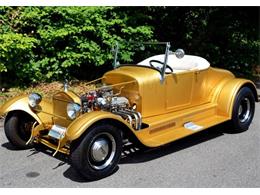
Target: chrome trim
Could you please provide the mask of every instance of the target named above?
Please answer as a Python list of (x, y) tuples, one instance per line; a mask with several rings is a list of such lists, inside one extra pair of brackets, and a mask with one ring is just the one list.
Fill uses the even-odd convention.
[(251, 109), (250, 100), (247, 98), (243, 98), (245, 99), (241, 100), (238, 111), (238, 117), (241, 123), (243, 123), (249, 120), (251, 116)]
[[(113, 160), (115, 156), (116, 150), (116, 143), (114, 137), (109, 133), (105, 132), (97, 134), (92, 140), (93, 140), (93, 143), (90, 149), (91, 151), (88, 151), (87, 155), (90, 157), (89, 162), (92, 168), (97, 170), (101, 170), (104, 169), (110, 165)], [(103, 156), (98, 154), (99, 153), (103, 150), (102, 149), (97, 152), (92, 150), (95, 150), (97, 145), (96, 143), (100, 141), (101, 139), (106, 141), (108, 147), (107, 149), (108, 153)], [(103, 148), (105, 152), (106, 154), (106, 149), (104, 148)], [(94, 154), (96, 152), (98, 153)]]
[(170, 48), (171, 47), (170, 42), (167, 42), (166, 45), (165, 53), (164, 64), (161, 71), (161, 83), (163, 83), (165, 78), (165, 73), (167, 65)]
[(117, 41), (114, 49), (113, 47), (114, 57), (113, 68), (116, 69), (117, 67), (117, 61), (118, 57), (119, 45)]
[(36, 93), (32, 92), (34, 93), (29, 94), (28, 97), (28, 103), (30, 107), (31, 108), (35, 109), (39, 105), (42, 100), (42, 96), (40, 94)]
[(136, 123), (137, 123), (136, 126), (136, 130), (140, 130), (141, 129), (142, 121), (142, 117), (140, 113), (136, 111), (132, 110), (127, 110), (129, 109), (125, 110), (131, 113), (135, 114), (136, 118), (137, 118)]
[(185, 55), (185, 53), (183, 49), (177, 49), (174, 53), (177, 58), (180, 59), (184, 57)]
[(140, 120), (139, 119), (136, 113), (132, 112), (129, 110), (119, 110), (122, 112), (126, 114), (128, 114), (132, 117), (134, 117), (135, 122), (134, 127), (135, 125), (135, 129), (138, 129), (138, 122), (136, 122)]
[(130, 125), (131, 126), (135, 126), (133, 127), (137, 130), (140, 130), (142, 125), (142, 118), (140, 113), (133, 110), (125, 109), (124, 110), (120, 110), (112, 111), (112, 113), (120, 115), (121, 117), (125, 119), (127, 117), (130, 122), (129, 121)]
[(68, 81), (69, 80), (65, 79), (64, 84), (64, 92), (67, 92), (68, 90), (69, 84), (68, 86)]
[(98, 138), (93, 144), (91, 148), (91, 151), (90, 151), (92, 159), (97, 162), (101, 162), (101, 161), (105, 160), (105, 159), (107, 156), (109, 152), (109, 144), (107, 140), (103, 138)]
[(142, 118), (141, 113), (137, 112), (136, 112), (139, 118), (139, 126), (138, 130), (141, 129), (142, 123)]
[(123, 113), (119, 111), (113, 111), (112, 113), (119, 115), (123, 118), (126, 119), (126, 117), (129, 121), (131, 127), (132, 125), (132, 118), (129, 114)]

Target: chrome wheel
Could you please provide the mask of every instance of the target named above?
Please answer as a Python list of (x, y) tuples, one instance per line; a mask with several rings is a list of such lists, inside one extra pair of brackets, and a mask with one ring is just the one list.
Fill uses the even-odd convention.
[(253, 91), (248, 87), (242, 87), (236, 96), (235, 101), (233, 105), (232, 118), (230, 122), (231, 128), (230, 132), (235, 133), (239, 133), (248, 130), (249, 127), (253, 119), (254, 114), (255, 110), (255, 99)]
[(121, 130), (114, 126), (110, 124), (106, 123), (101, 123), (101, 122), (89, 128), (84, 136), (79, 142), (73, 142), (71, 145), (71, 152), (70, 156), (72, 165), (83, 177), (89, 180), (95, 180), (103, 178), (111, 174), (116, 168), (121, 156), (123, 142), (122, 144), (122, 135)]
[(103, 161), (106, 157), (108, 155), (109, 149), (109, 145), (107, 144), (109, 144), (107, 140), (103, 138), (98, 138), (100, 139), (97, 139), (94, 143), (91, 148), (91, 155), (93, 160), (97, 162)]
[(241, 100), (238, 111), (238, 118), (241, 123), (243, 123), (250, 119), (251, 115), (251, 108), (250, 101), (246, 96), (245, 98)]
[(105, 169), (108, 165), (109, 166), (115, 156), (116, 149), (116, 145), (114, 137), (111, 134), (107, 133), (104, 132), (99, 134), (94, 137), (90, 148), (89, 154), (89, 159), (91, 167), (97, 170)]

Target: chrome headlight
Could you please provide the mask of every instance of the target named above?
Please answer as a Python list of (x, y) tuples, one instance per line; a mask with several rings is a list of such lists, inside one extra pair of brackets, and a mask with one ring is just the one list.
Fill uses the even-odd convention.
[(41, 102), (42, 98), (40, 94), (36, 93), (31, 93), (28, 97), (29, 100), (28, 103), (30, 107), (34, 108)]
[(70, 119), (74, 119), (78, 116), (81, 109), (81, 106), (79, 104), (75, 103), (69, 103), (67, 106), (67, 114)]

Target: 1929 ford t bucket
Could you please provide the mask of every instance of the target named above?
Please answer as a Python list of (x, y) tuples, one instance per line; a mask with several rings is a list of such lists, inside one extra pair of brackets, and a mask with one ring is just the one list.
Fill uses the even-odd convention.
[[(206, 129), (212, 126), (228, 121), (233, 132), (247, 130), (254, 116), (255, 101), (258, 101), (257, 94), (254, 84), (250, 80), (236, 78), (232, 73), (226, 70), (211, 67), (205, 59), (197, 56), (185, 55), (181, 49), (171, 53), (169, 43), (165, 43), (166, 47), (165, 54), (152, 56), (134, 65), (121, 65), (106, 73), (100, 78), (89, 83), (96, 88), (79, 96), (65, 86), (64, 91), (58, 92), (50, 99), (42, 98), (38, 93), (16, 97), (6, 102), (0, 109), (0, 115), (6, 115), (4, 128), (8, 140), (16, 147), (22, 149), (31, 147), (37, 143), (42, 143), (55, 150), (54, 155), (59, 152), (69, 155), (73, 166), (87, 179), (93, 180), (105, 177), (112, 173), (120, 159), (123, 145), (126, 141), (138, 142), (148, 147), (157, 147)], [(117, 61), (118, 46), (115, 50), (115, 66)]]

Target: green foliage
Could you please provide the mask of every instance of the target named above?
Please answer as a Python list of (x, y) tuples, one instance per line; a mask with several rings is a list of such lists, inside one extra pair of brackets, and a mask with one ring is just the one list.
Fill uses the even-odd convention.
[(201, 8), (197, 7), (166, 7), (154, 8), (151, 7), (148, 14), (152, 15), (158, 19), (151, 22), (151, 26), (161, 26), (161, 28), (155, 28), (156, 39), (161, 40), (170, 40), (174, 48), (183, 48), (187, 54), (198, 55), (204, 57), (210, 62), (212, 66), (229, 69), (238, 76), (240, 76), (252, 78), (252, 68), (256, 65), (260, 65), (260, 39), (259, 18), (260, 10), (256, 7), (205, 7)]
[(253, 66), (260, 64), (259, 13), (259, 8), (255, 7), (242, 8), (238, 7), (153, 7), (0, 7), (0, 80), (6, 83), (17, 84), (31, 83), (41, 81), (61, 80), (69, 76), (87, 80), (95, 78), (107, 70), (112, 68), (113, 58), (111, 50), (116, 41), (121, 42), (121, 52), (120, 57), (123, 62), (140, 61), (144, 55), (140, 52), (133, 52), (131, 48), (135, 47), (130, 41), (138, 42), (155, 40), (172, 42), (172, 49), (183, 48), (187, 54), (198, 55), (204, 57), (214, 66), (229, 69), (238, 75), (251, 77)]
[[(64, 79), (64, 77), (73, 75), (78, 76), (77, 72), (85, 72), (85, 76), (93, 73), (93, 67), (103, 65), (111, 66), (113, 57), (111, 49), (115, 42), (125, 40), (141, 41), (150, 40), (152, 37), (152, 31), (150, 26), (134, 25), (128, 25), (128, 18), (115, 12), (113, 7), (27, 7), (3, 8), (0, 9), (3, 24), (0, 29), (0, 72), (8, 71), (6, 75), (12, 75), (18, 77), (17, 81), (25, 83), (41, 81), (48, 81), (60, 79)], [(126, 51), (122, 54), (125, 58), (123, 59), (128, 62), (132, 60), (132, 56)], [(127, 47), (123, 43), (122, 47)]]
[(37, 39), (20, 34), (16, 33), (10, 33), (6, 34), (1, 34), (0, 37), (0, 59), (1, 57), (0, 66), (0, 72), (6, 71), (4, 72), (11, 71), (16, 72), (18, 77), (24, 75), (21, 75), (23, 72), (26, 73), (26, 71), (30, 71), (31, 68), (34, 69), (35, 67), (25, 67), (27, 62), (33, 57), (32, 49), (37, 45)]

